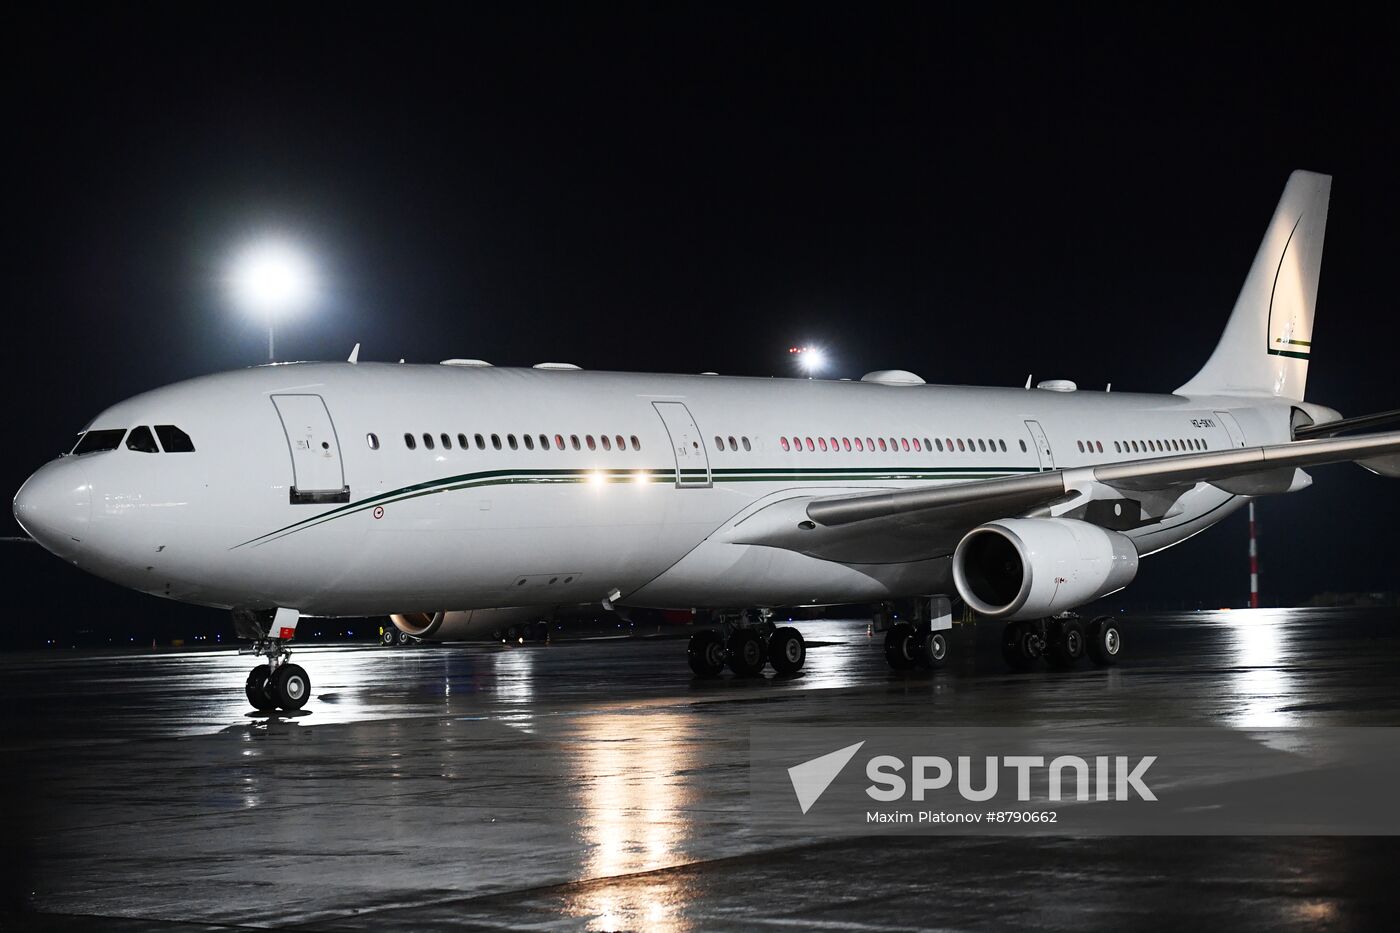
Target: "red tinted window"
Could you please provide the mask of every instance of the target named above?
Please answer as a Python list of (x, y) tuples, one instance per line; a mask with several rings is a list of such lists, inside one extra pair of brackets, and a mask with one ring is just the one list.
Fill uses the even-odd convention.
[(846, 451), (850, 451), (852, 447), (850, 439), (847, 436), (842, 438), (843, 449)]
[(904, 451), (910, 451), (910, 444), (908, 438), (901, 438), (901, 446)]
[(828, 447), (826, 437), (819, 437), (818, 440), (819, 446), (822, 451), (826, 451)]
[(555, 445), (558, 449), (563, 450), (565, 446), (564, 440), (561, 434), (556, 434), (554, 437)]
[(856, 437), (854, 441), (855, 449), (858, 451), (864, 451), (864, 445), (862, 441), (859, 437)]
[(965, 447), (964, 442), (960, 437), (957, 441), (957, 446), (960, 451), (965, 451)]
[(814, 451), (815, 447), (814, 443), (811, 437), (807, 437), (805, 440), (806, 447), (808, 451)]
[(780, 436), (780, 442), (781, 446), (784, 451), (790, 451), (790, 444), (786, 436)]
[(916, 437), (912, 439), (912, 444), (915, 451), (921, 451), (920, 440)]
[(875, 442), (872, 438), (868, 437), (866, 439), (866, 446), (869, 451), (874, 452), (876, 448)]
[(887, 445), (886, 441), (883, 437), (879, 439), (879, 447), (881, 451), (887, 450)]

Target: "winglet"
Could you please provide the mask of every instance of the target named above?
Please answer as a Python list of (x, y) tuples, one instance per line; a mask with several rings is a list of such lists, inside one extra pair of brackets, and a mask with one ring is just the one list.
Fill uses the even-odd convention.
[(354, 346), (349, 356), (347, 361), (353, 364), (358, 363), (358, 358), (361, 344), (357, 342)]

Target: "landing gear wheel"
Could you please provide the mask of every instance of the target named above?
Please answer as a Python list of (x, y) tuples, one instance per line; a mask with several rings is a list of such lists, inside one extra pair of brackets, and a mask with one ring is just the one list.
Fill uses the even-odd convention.
[(309, 676), (303, 668), (295, 664), (285, 663), (272, 675), (270, 691), (278, 707), (287, 711), (294, 711), (303, 707), (309, 698), (310, 684)]
[(1086, 649), (1086, 640), (1082, 624), (1078, 619), (1062, 619), (1051, 623), (1046, 646), (1045, 655), (1050, 666), (1062, 670), (1072, 668), (1084, 654)]
[(1044, 652), (1044, 640), (1041, 635), (1037, 624), (1026, 621), (1009, 622), (1004, 629), (1002, 640), (1002, 654), (1007, 665), (1015, 671), (1027, 671), (1033, 668)]
[(747, 628), (739, 628), (732, 633), (727, 643), (727, 663), (731, 670), (738, 676), (751, 676), (760, 673), (766, 661), (763, 642), (755, 632)]
[(770, 663), (775, 671), (782, 674), (793, 673), (801, 669), (805, 662), (805, 642), (797, 629), (790, 627), (780, 627), (774, 631), (768, 642), (768, 654)]
[(687, 650), (688, 663), (694, 673), (701, 677), (714, 677), (720, 674), (724, 665), (724, 643), (720, 633), (712, 629), (698, 632), (690, 639)]
[(943, 632), (930, 632), (925, 633), (918, 641), (916, 657), (916, 662), (919, 667), (929, 669), (937, 669), (942, 667), (947, 657), (948, 647), (946, 636)]
[(387, 628), (382, 631), (380, 640), (383, 645), (387, 647), (393, 647), (396, 642), (397, 630), (393, 628)]
[(248, 677), (245, 687), (245, 694), (250, 704), (256, 709), (263, 712), (271, 712), (276, 710), (278, 705), (270, 690), (270, 665), (262, 664), (253, 668)]
[(1088, 638), (1088, 652), (1093, 663), (1099, 666), (1110, 666), (1116, 664), (1122, 649), (1121, 629), (1111, 616), (1100, 616), (1090, 623)]
[(887, 662), (893, 670), (908, 670), (915, 666), (919, 648), (917, 631), (908, 622), (897, 622), (888, 629), (885, 638), (884, 649)]

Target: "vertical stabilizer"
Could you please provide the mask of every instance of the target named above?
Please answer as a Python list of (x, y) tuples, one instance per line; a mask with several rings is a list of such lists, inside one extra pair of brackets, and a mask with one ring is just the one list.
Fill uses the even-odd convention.
[(1183, 395), (1224, 395), (1271, 396), (1302, 400), (1305, 389), (1331, 182), (1330, 176), (1303, 171), (1292, 172), (1217, 347), (1203, 368), (1175, 393)]

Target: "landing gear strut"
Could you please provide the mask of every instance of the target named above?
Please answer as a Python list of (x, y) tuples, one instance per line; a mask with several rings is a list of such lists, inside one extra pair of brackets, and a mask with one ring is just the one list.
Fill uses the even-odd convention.
[(771, 621), (771, 610), (751, 610), (735, 614), (724, 614), (719, 617), (720, 628), (698, 631), (690, 640), (687, 651), (688, 664), (697, 676), (708, 678), (718, 676), (727, 665), (736, 676), (747, 677), (758, 675), (767, 663), (779, 674), (795, 673), (805, 665), (806, 644), (797, 629), (785, 626), (777, 627)]
[(275, 613), (234, 610), (235, 633), (253, 641), (252, 647), (241, 649), (239, 653), (266, 657), (268, 662), (254, 666), (245, 684), (245, 694), (250, 704), (259, 711), (270, 712), (277, 710), (293, 711), (301, 709), (309, 699), (311, 682), (305, 669), (289, 661), (291, 653), (286, 644), (295, 631), (297, 617), (292, 610), (279, 610)]

